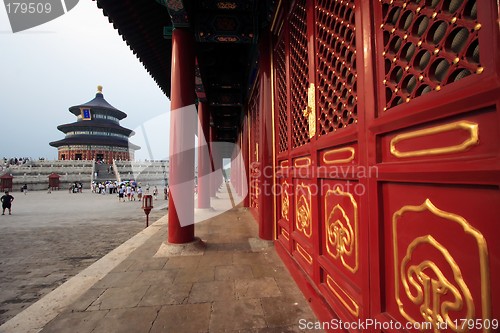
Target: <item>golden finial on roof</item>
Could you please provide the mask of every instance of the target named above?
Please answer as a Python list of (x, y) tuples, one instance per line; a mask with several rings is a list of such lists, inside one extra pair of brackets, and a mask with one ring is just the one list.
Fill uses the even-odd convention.
[(97, 88), (98, 91), (96, 92), (102, 94), (102, 89), (104, 88), (100, 85), (98, 85)]

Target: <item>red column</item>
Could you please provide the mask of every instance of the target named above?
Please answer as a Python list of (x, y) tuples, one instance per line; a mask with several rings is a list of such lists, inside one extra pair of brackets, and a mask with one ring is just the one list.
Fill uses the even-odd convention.
[(243, 126), (242, 143), (242, 150), (245, 176), (243, 180), (246, 184), (247, 192), (245, 198), (244, 196), (243, 206), (246, 207), (250, 207), (250, 195), (249, 172), (249, 158), (248, 151), (249, 153), (248, 131), (248, 122), (246, 116), (244, 122)]
[(207, 137), (209, 133), (210, 117), (208, 106), (205, 102), (200, 102), (198, 105), (198, 115), (199, 119), (198, 134), (198, 208), (210, 208), (210, 182), (211, 162), (209, 152), (206, 145), (210, 143)]
[(260, 99), (259, 104), (261, 121), (260, 136), (259, 158), (260, 164), (260, 175), (259, 216), (259, 237), (267, 240), (271, 240), (273, 236), (273, 227), (274, 215), (273, 206), (274, 194), (272, 193), (273, 181), (273, 134), (271, 88), (271, 72), (269, 40), (268, 32), (260, 35), (260, 59), (260, 83), (259, 87), (260, 91)]
[(215, 170), (216, 172), (215, 157), (215, 147), (214, 143), (215, 137), (215, 130), (214, 126), (210, 126), (209, 134), (210, 140), (210, 153), (211, 167), (213, 172), (212, 173), (210, 177), (210, 196), (212, 197), (216, 197), (216, 189), (217, 191), (216, 183)]
[(244, 181), (243, 177), (244, 173), (243, 172), (244, 164), (240, 157), (241, 157), (242, 147), (242, 136), (240, 132), (240, 136), (239, 141), (237, 145), (237, 148), (235, 156), (237, 159), (238, 167), (237, 172), (238, 170), (238, 195), (241, 197), (243, 194), (243, 190), (244, 188), (243, 183)]
[(213, 189), (214, 197), (215, 195), (219, 189), (222, 181), (221, 176), (222, 159), (220, 150), (220, 146), (215, 145), (213, 148), (212, 155), (214, 166), (214, 170), (216, 170), (213, 175), (214, 175)]
[[(168, 220), (168, 243), (186, 243), (194, 240), (194, 192), (182, 191), (176, 191), (175, 184), (186, 183), (191, 175), (194, 191), (194, 152), (189, 149), (192, 145), (196, 128), (196, 124), (183, 107), (194, 105), (195, 97), (195, 78), (194, 35), (188, 30), (175, 28), (172, 33), (171, 81), (171, 101), (169, 162), (170, 160), (169, 180), (170, 186)], [(186, 226), (187, 221), (183, 221), (184, 227), (180, 225), (176, 204), (182, 206), (183, 213), (187, 212), (188, 217), (192, 216), (192, 222)]]
[(234, 162), (235, 171), (235, 175), (236, 175), (234, 187), (237, 194), (239, 197), (241, 194), (240, 181), (240, 166), (241, 168), (239, 161), (237, 157), (237, 152), (238, 142), (237, 142), (233, 151), (232, 150), (232, 155), (231, 157)]

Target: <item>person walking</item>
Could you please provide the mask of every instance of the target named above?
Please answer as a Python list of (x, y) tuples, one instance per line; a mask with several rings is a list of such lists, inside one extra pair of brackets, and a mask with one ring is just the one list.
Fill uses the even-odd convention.
[(141, 187), (139, 186), (137, 190), (137, 196), (140, 203), (142, 203), (142, 201), (143, 191)]
[(2, 215), (5, 215), (5, 209), (8, 209), (9, 213), (10, 216), (11, 214), (11, 207), (13, 200), (14, 202), (14, 198), (13, 196), (9, 194), (9, 191), (5, 191), (5, 195), (3, 195), (0, 199), (1, 203), (2, 201), (2, 206), (3, 212), (2, 210)]
[(122, 200), (122, 198), (124, 203), (125, 201), (125, 197), (124, 199), (125, 192), (125, 188), (122, 184), (122, 187), (121, 185), (118, 191), (119, 202), (123, 201)]
[(155, 200), (157, 200), (158, 190), (157, 186), (155, 186), (153, 192), (154, 201)]

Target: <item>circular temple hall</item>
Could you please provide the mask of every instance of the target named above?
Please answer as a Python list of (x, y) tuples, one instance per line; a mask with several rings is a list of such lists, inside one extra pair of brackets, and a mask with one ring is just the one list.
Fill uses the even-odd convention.
[(68, 110), (78, 118), (76, 122), (60, 125), (56, 128), (65, 134), (65, 138), (61, 140), (50, 142), (50, 145), (58, 149), (58, 160), (91, 160), (102, 161), (106, 163), (112, 163), (112, 159), (119, 160), (134, 160), (134, 154), (140, 147), (129, 142), (129, 137), (135, 134), (132, 130), (122, 127), (118, 122), (127, 117), (126, 113), (122, 112), (111, 105), (104, 99), (102, 91), (102, 86), (98, 86), (98, 90), (94, 99), (84, 104), (73, 106)]

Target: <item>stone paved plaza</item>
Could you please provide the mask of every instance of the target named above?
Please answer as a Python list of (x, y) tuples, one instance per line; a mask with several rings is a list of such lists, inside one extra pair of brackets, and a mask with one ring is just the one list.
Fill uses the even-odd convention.
[[(13, 204), (13, 215), (0, 216), (0, 325), (5, 322), (85, 268), (145, 228), (145, 216), (139, 202), (118, 202), (116, 195), (104, 195), (94, 194), (87, 190), (80, 194), (72, 194), (60, 189), (49, 194), (44, 191), (29, 192), (25, 195), (19, 192), (10, 193), (16, 198)], [(167, 213), (166, 202), (161, 198), (154, 202), (155, 208), (150, 215), (150, 222), (155, 221)]]

